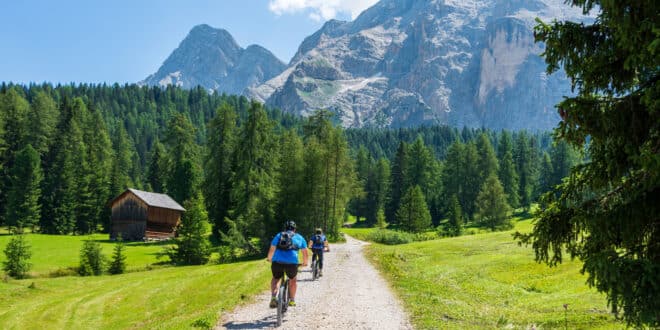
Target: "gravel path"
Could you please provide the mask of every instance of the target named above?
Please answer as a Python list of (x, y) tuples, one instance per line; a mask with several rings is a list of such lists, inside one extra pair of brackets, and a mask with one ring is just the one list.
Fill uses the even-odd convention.
[[(388, 285), (376, 270), (365, 258), (361, 250), (366, 243), (347, 236), (347, 242), (343, 244), (331, 244), (331, 252), (324, 253), (324, 276), (317, 281), (311, 281), (311, 273), (308, 267), (298, 272), (298, 290), (296, 298), (297, 306), (290, 308), (285, 315), (282, 329), (413, 329), (410, 324), (399, 302), (390, 291)], [(225, 316), (215, 329), (270, 329), (275, 327), (276, 317), (276, 310), (267, 307), (271, 295), (267, 292), (263, 292), (254, 304), (243, 306)], [(268, 288), (268, 283), (264, 283), (264, 287)]]

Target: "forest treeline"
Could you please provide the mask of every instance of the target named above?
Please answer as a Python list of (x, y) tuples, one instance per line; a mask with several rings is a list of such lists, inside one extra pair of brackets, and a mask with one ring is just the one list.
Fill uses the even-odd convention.
[(562, 143), (553, 145), (549, 133), (512, 132), (439, 126), (399, 129), (343, 129), (334, 124), (330, 112), (320, 111), (305, 119), (264, 107), (243, 97), (212, 94), (200, 88), (190, 90), (129, 85), (7, 85), (0, 85), (0, 213), (3, 225), (16, 229), (29, 228), (51, 234), (84, 234), (108, 229), (109, 213), (108, 201), (130, 187), (169, 194), (180, 203), (193, 200), (203, 204), (216, 237), (222, 241), (258, 251), (287, 218), (295, 220), (304, 234), (320, 226), (335, 236), (349, 213), (371, 224), (387, 222), (407, 231), (423, 231), (442, 224), (458, 234), (462, 222), (473, 221), (495, 229), (506, 225), (501, 218), (513, 208), (527, 209), (540, 194), (561, 181), (579, 158), (578, 153)]

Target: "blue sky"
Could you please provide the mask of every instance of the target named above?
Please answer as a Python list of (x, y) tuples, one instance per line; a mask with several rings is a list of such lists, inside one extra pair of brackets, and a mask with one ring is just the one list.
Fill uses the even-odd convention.
[(0, 5), (0, 20), (2, 27), (0, 34), (0, 80), (20, 83), (39, 82), (67, 83), (71, 82), (108, 83), (136, 82), (155, 72), (166, 58), (178, 45), (193, 26), (204, 23), (228, 30), (242, 47), (257, 43), (271, 51), (287, 64), (305, 37), (313, 33), (329, 18), (348, 20), (355, 17), (362, 10), (373, 4), (376, 0), (92, 0), (1, 0)]

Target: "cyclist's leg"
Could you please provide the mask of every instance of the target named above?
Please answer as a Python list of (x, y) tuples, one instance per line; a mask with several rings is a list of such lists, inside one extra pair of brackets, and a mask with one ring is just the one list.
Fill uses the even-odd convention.
[(278, 284), (284, 273), (284, 269), (282, 264), (276, 262), (272, 262), (271, 265), (272, 278), (271, 281), (271, 298), (270, 307), (273, 308), (277, 306), (276, 298), (278, 291)]
[(324, 259), (323, 254), (323, 249), (319, 249), (318, 252), (318, 259), (319, 269), (322, 270), (323, 268), (323, 261)]
[(286, 264), (285, 266), (285, 270), (290, 280), (289, 281), (289, 299), (293, 301), (295, 301), (296, 292), (297, 288), (297, 279), (298, 265), (294, 264)]

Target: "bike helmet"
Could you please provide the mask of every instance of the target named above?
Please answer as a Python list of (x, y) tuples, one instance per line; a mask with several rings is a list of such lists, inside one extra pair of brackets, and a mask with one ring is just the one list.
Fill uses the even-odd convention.
[(315, 231), (316, 234), (322, 234), (323, 232), (321, 228), (316, 228)]
[(292, 220), (288, 220), (285, 224), (285, 229), (288, 230), (295, 230), (296, 228), (296, 223)]

